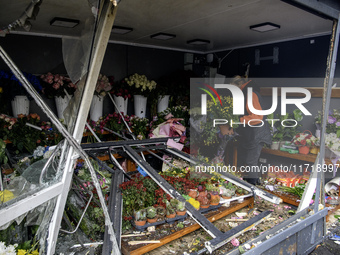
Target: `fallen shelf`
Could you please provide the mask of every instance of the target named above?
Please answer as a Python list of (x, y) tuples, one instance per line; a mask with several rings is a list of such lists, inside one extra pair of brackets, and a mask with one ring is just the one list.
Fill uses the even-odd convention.
[[(165, 237), (161, 238), (159, 243), (144, 244), (131, 246), (128, 245), (129, 240), (122, 240), (121, 250), (124, 255), (137, 255), (146, 253), (155, 249), (174, 240), (192, 232), (200, 228), (200, 225), (196, 223), (183, 229), (176, 232)], [(243, 203), (232, 202), (229, 207), (222, 206), (216, 211), (208, 213), (208, 219), (211, 223), (226, 216), (247, 206), (253, 209), (254, 203), (254, 197), (245, 199)]]

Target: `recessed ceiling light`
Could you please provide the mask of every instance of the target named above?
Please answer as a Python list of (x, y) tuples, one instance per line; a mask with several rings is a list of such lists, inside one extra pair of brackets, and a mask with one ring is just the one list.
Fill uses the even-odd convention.
[(133, 28), (125, 27), (117, 26), (113, 26), (112, 31), (112, 33), (117, 34), (122, 34), (120, 35), (126, 34), (133, 31)]
[(176, 35), (164, 33), (156, 33), (158, 34), (154, 34), (149, 37), (153, 39), (164, 40), (168, 40), (176, 37)]
[(275, 30), (280, 29), (280, 25), (274, 24), (275, 23), (266, 22), (265, 23), (257, 24), (258, 25), (253, 25), (249, 27), (250, 29), (258, 32), (266, 32)]
[(51, 20), (50, 25), (55, 26), (71, 28), (73, 28), (79, 24), (79, 20), (70, 19), (64, 18), (56, 17)]
[(187, 44), (196, 45), (205, 45), (210, 43), (210, 42), (209, 40), (197, 39), (193, 39), (195, 40), (191, 40), (187, 41)]

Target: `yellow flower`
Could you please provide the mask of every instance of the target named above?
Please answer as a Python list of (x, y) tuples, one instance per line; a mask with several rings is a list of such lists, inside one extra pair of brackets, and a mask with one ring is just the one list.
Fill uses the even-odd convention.
[(3, 93), (3, 89), (4, 88), (0, 87), (0, 93)]
[(192, 205), (193, 205), (194, 208), (198, 210), (200, 208), (200, 204), (199, 201), (194, 200), (196, 199), (190, 198), (188, 202)]
[(3, 190), (5, 191), (0, 191), (0, 201), (2, 202), (6, 202), (14, 198), (15, 197), (13, 193), (12, 192), (8, 190)]

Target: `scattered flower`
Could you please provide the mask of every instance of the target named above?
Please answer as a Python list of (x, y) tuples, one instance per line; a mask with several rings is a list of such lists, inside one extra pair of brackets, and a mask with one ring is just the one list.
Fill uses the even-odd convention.
[(232, 245), (236, 247), (238, 247), (240, 244), (239, 240), (235, 238), (234, 237), (231, 241)]

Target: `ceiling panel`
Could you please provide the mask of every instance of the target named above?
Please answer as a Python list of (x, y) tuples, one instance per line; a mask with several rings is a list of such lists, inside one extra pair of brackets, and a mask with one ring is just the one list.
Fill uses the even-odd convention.
[[(279, 0), (216, 0), (212, 1), (202, 0), (189, 1), (177, 0), (122, 0), (119, 4), (115, 24), (119, 26), (132, 27), (133, 31), (125, 35), (111, 35), (111, 41), (136, 45), (147, 45), (151, 47), (161, 47), (186, 51), (195, 51), (208, 52), (247, 46), (310, 36), (327, 34), (331, 32), (332, 21), (324, 19), (292, 6)], [(48, 34), (62, 36), (80, 36), (86, 27), (86, 20), (93, 22), (94, 16), (91, 11), (91, 6), (89, 2), (96, 2), (93, 0), (43, 0), (36, 20), (32, 21), (32, 29), (26, 34), (35, 33)], [(11, 23), (18, 19), (32, 0), (18, 0), (14, 1), (0, 0), (0, 27), (5, 28)], [(55, 17), (60, 17), (80, 20), (80, 24), (74, 28), (51, 27), (49, 23)], [(264, 22), (271, 22), (282, 26), (279, 30), (263, 33), (256, 32), (249, 29), (249, 26)], [(150, 35), (160, 32), (175, 34), (176, 38), (164, 41), (151, 39)], [(197, 38), (210, 40), (210, 44), (206, 46), (196, 46), (188, 45), (186, 41)], [(25, 33), (20, 27), (17, 31)]]

